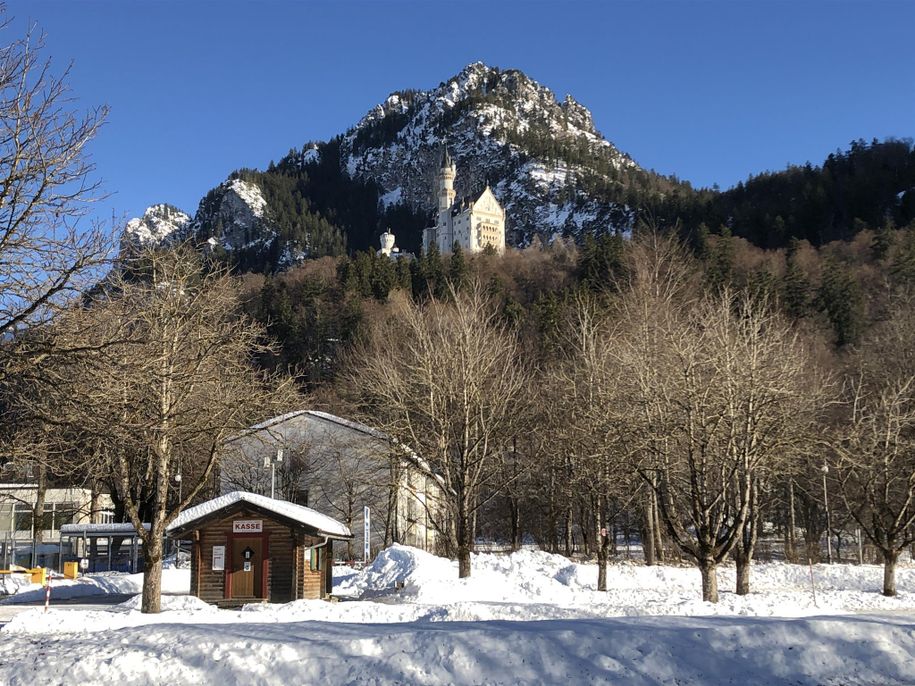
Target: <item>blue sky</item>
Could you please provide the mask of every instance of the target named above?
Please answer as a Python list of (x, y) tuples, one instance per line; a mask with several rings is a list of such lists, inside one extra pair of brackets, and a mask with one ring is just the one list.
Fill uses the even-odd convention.
[(322, 140), (345, 130), (394, 89), (434, 87), (473, 61), (522, 70), (561, 97), (569, 93), (592, 111), (598, 130), (643, 166), (702, 185), (730, 186), (753, 172), (783, 168), (787, 163), (817, 162), (855, 138), (915, 137), (915, 2), (884, 0), (677, 2), (476, 1), (264, 2), (40, 0), (8, 2), (8, 14), (16, 18), (6, 35), (18, 34), (30, 19), (47, 32), (47, 53), (61, 69), (73, 59), (71, 84), (81, 106), (105, 103), (111, 107), (110, 120), (91, 149), (108, 196), (99, 215), (120, 218), (139, 215), (148, 204), (170, 202), (193, 214), (201, 197), (237, 167), (262, 167), (309, 140)]

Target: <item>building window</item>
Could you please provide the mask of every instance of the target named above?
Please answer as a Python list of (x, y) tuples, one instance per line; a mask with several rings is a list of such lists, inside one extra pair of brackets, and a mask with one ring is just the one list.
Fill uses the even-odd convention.
[(77, 517), (79, 507), (77, 503), (45, 503), (42, 521), (42, 529), (48, 531), (58, 531), (62, 525), (73, 523)]
[(14, 524), (14, 530), (19, 531), (31, 531), (32, 525), (32, 508), (26, 504), (16, 503), (14, 506), (13, 516)]

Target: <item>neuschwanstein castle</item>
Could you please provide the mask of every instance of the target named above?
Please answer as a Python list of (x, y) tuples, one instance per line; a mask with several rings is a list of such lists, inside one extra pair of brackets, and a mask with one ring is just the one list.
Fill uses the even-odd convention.
[(505, 249), (505, 213), (488, 185), (481, 194), (456, 200), (454, 185), (456, 165), (445, 148), (440, 171), (437, 176), (438, 196), (438, 212), (436, 225), (423, 230), (423, 251), (427, 253), (434, 244), (441, 253), (450, 253), (455, 242), (465, 251), (473, 253), (482, 251), (486, 246), (492, 246), (500, 255)]

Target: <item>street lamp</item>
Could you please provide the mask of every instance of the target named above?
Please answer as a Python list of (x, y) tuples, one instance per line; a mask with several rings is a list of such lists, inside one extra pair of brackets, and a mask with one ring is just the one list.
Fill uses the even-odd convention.
[(264, 466), (267, 467), (269, 466), (271, 470), (271, 488), (270, 497), (275, 499), (275, 475), (276, 465), (281, 464), (283, 460), (283, 448), (279, 447), (276, 451), (275, 455), (272, 456), (268, 455), (264, 457)]
[(832, 562), (831, 537), (831, 520), (828, 500), (827, 483), (828, 465), (825, 460), (821, 468), (823, 485), (824, 506), (826, 515), (827, 553), (827, 561), (830, 565)]
[[(173, 477), (177, 487), (178, 502), (177, 507), (180, 509), (182, 501), (182, 476), (180, 464), (178, 470)], [(180, 545), (180, 541), (176, 537), (175, 544), (175, 568), (178, 569), (180, 562), (180, 554), (181, 550)]]

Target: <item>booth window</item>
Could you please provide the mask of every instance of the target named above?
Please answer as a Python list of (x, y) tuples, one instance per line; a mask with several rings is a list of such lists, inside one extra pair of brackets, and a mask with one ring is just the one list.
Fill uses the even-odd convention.
[(319, 571), (323, 569), (324, 551), (324, 546), (317, 548), (312, 548), (310, 551), (310, 571)]

